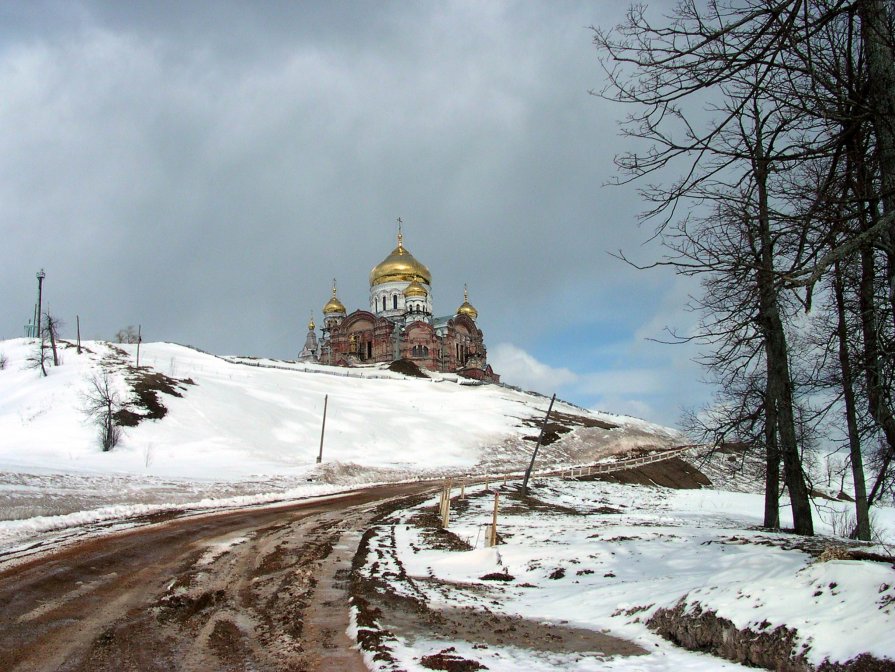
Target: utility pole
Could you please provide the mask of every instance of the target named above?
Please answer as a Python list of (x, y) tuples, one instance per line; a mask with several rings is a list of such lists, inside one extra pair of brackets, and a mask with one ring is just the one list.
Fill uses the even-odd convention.
[(529, 467), (526, 471), (522, 487), (522, 492), (523, 496), (527, 495), (527, 488), (529, 480), (539, 448), (542, 442), (549, 416), (556, 398), (555, 392), (553, 395), (542, 425), (540, 432), (531, 460)]
[(326, 417), (328, 401), (328, 395), (329, 394), (325, 395), (323, 416), (321, 432), (319, 451), (316, 462), (319, 464), (322, 462), (322, 458), (324, 438), (325, 431)]
[(76, 316), (77, 332), (77, 353), (81, 355), (81, 348), (80, 329), (79, 316), (80, 315)]
[(140, 346), (142, 341), (141, 334), (141, 325), (138, 325), (138, 336), (137, 340), (136, 361), (136, 367), (139, 368), (140, 364), (139, 362), (140, 358)]
[(44, 269), (37, 272), (36, 277), (38, 281), (38, 304), (36, 324), (37, 326), (37, 337), (40, 338), (41, 332), (41, 322), (42, 300), (42, 284), (46, 275)]

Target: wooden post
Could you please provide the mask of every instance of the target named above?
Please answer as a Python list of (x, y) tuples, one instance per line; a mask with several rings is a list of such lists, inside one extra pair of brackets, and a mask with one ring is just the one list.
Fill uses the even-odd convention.
[(77, 332), (77, 353), (81, 355), (81, 346), (80, 331), (79, 316), (76, 316)]
[(495, 494), (492, 522), (490, 532), (490, 546), (497, 546), (497, 524), (498, 510), (499, 492), (495, 491), (494, 496)]
[(461, 489), (460, 496), (461, 500), (465, 499), (465, 480), (461, 482)]
[(328, 400), (328, 395), (329, 394), (325, 395), (323, 416), (321, 432), (319, 451), (316, 462), (319, 464), (322, 462), (322, 458), (324, 438), (325, 430), (326, 419)]
[(527, 495), (527, 489), (530, 476), (534, 465), (538, 450), (542, 442), (549, 416), (555, 401), (556, 394), (554, 393), (544, 419), (536, 445), (532, 456), (530, 464), (525, 474), (522, 487), (522, 492), (523, 496)]
[(448, 479), (445, 484), (443, 492), (442, 522), (442, 528), (449, 528), (450, 506), (450, 501), (452, 485), (451, 479)]
[(137, 341), (136, 360), (136, 367), (139, 368), (140, 364), (140, 346), (142, 341), (141, 334), (141, 325), (138, 325), (138, 337)]

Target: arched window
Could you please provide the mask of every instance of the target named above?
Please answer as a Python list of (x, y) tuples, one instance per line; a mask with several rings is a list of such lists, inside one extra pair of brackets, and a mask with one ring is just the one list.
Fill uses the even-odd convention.
[(395, 311), (398, 307), (398, 298), (396, 293), (394, 296), (393, 294), (393, 309), (395, 309)]
[(428, 346), (423, 346), (423, 354), (424, 356), (428, 356), (429, 354), (429, 350)]
[(382, 298), (382, 309), (383, 311), (387, 310), (387, 299), (384, 295)]

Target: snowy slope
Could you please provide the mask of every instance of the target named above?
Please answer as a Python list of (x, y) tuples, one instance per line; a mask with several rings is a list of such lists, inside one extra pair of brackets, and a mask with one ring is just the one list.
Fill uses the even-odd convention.
[[(493, 385), (470, 385), (453, 375), (436, 375), (430, 379), (409, 378), (382, 368), (349, 369), (215, 356), (167, 342), (141, 345), (141, 371), (168, 376), (182, 396), (158, 395), (168, 414), (125, 429), (122, 443), (111, 452), (100, 451), (96, 428), (82, 410), (89, 377), (104, 369), (111, 372), (117, 390), (134, 397), (126, 378), (133, 377), (136, 346), (87, 341), (80, 356), (70, 343), (61, 348), (62, 365), (49, 368), (45, 379), (26, 363), (36, 344), (26, 338), (0, 342), (0, 351), (9, 362), (0, 373), (0, 503), (6, 494), (4, 518), (21, 518), (40, 513), (62, 514), (106, 504), (180, 502), (282, 490), (313, 480), (344, 483), (393, 479), (458, 471), (493, 470), (501, 461), (516, 468), (532, 449), (521, 437), (537, 433), (529, 424), (543, 416), (548, 399)], [(593, 461), (613, 445), (666, 445), (679, 439), (672, 431), (629, 418), (593, 413), (557, 402), (557, 411), (601, 418), (622, 427), (582, 437), (569, 435), (544, 455), (555, 462)], [(316, 466), (325, 394), (328, 402), (323, 468)], [(563, 453), (564, 442), (575, 449)]]

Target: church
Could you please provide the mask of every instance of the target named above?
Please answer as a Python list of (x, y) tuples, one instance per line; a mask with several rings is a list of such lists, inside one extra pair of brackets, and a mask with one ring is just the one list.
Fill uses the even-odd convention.
[(349, 315), (338, 297), (335, 280), (330, 298), (323, 308), (322, 334), (318, 342), (315, 322), (311, 319), (305, 346), (298, 357), (299, 361), (311, 361), (334, 366), (355, 366), (374, 363), (388, 363), (401, 359), (410, 360), (423, 369), (442, 372), (453, 372), (465, 377), (486, 382), (499, 382), (499, 377), (487, 363), (483, 334), (476, 324), (478, 312), (469, 301), (468, 292), (464, 290), (464, 301), (452, 315), (434, 317), (431, 293), (432, 278), (429, 269), (415, 258), (403, 244), (400, 218), (398, 222), (397, 246), (384, 260), (373, 268), (370, 274), (370, 310), (356, 310)]

